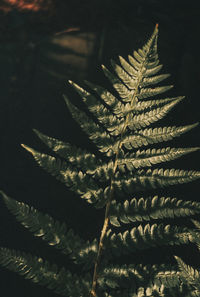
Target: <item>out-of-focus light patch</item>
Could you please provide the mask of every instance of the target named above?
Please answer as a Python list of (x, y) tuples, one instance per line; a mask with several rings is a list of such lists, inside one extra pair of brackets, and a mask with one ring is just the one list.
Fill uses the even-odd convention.
[(0, 10), (7, 12), (11, 11), (12, 9), (16, 9), (21, 11), (23, 10), (27, 10), (36, 12), (42, 10), (49, 10), (51, 6), (52, 2), (51, 0), (50, 1), (38, 0), (3, 0), (3, 2), (0, 6)]

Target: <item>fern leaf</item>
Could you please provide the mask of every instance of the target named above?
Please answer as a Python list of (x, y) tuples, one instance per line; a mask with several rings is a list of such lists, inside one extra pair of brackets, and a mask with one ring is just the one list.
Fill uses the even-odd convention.
[(161, 94), (169, 90), (174, 87), (171, 85), (167, 86), (160, 87), (150, 88), (142, 88), (140, 92), (137, 96), (138, 99), (143, 99), (155, 96), (156, 95)]
[(155, 224), (151, 225), (147, 223), (144, 227), (140, 225), (131, 229), (131, 231), (126, 231), (123, 233), (114, 233), (110, 228), (107, 232), (106, 242), (107, 250), (107, 254), (109, 250), (114, 256), (119, 256), (122, 254), (132, 253), (139, 250), (143, 250), (147, 249), (151, 247), (166, 245), (174, 245), (187, 244), (191, 242), (195, 242), (195, 239), (190, 232), (189, 228), (159, 224)]
[[(145, 46), (142, 51), (142, 57), (140, 52), (134, 52), (136, 59), (130, 55), (128, 56), (130, 64), (120, 57), (120, 60), (122, 67), (118, 65), (114, 62), (111, 63), (113, 67), (120, 79), (114, 75), (104, 66), (103, 67), (104, 74), (106, 75), (124, 102), (132, 102), (133, 100), (150, 97), (155, 95), (160, 94), (170, 89), (172, 86), (157, 87), (153, 89), (149, 88), (142, 88), (139, 91), (139, 86), (141, 86), (143, 78), (146, 74), (147, 77), (156, 73), (157, 73), (157, 67), (159, 67), (158, 72), (160, 68), (158, 64), (159, 62), (157, 54), (157, 30), (156, 28), (152, 36)], [(151, 61), (148, 59), (151, 55)], [(158, 81), (158, 78), (154, 80)]]
[[(162, 297), (166, 296), (168, 297), (168, 295), (165, 295), (166, 290), (165, 292), (164, 286), (161, 286), (161, 288), (153, 284), (147, 287), (140, 287), (134, 290), (133, 288), (129, 289), (123, 289), (123, 288), (116, 290), (110, 290), (109, 293), (107, 293), (104, 295), (101, 294), (100, 296), (111, 297)], [(172, 297), (176, 295), (170, 295)], [(177, 294), (176, 296), (177, 297)]]
[(55, 264), (51, 265), (46, 261), (41, 258), (31, 256), (30, 254), (26, 254), (22, 252), (19, 252), (5, 248), (0, 248), (0, 261), (1, 265), (14, 272), (16, 272), (21, 275), (25, 278), (30, 280), (35, 283), (37, 283), (46, 287), (63, 296), (87, 296), (90, 287), (91, 281), (90, 276), (86, 273), (84, 277), (78, 277), (78, 276), (63, 268), (59, 270)]
[(156, 66), (146, 70), (145, 74), (144, 72), (144, 77), (150, 77), (156, 74), (162, 69), (163, 65), (159, 64), (161, 65)]
[(130, 63), (134, 68), (135, 69), (138, 71), (139, 69), (140, 71), (144, 63), (145, 59), (145, 53), (141, 60), (140, 61), (134, 58), (133, 56), (129, 55), (128, 54), (128, 59)]
[(123, 68), (118, 65), (115, 61), (111, 60), (111, 62), (112, 66), (116, 73), (123, 83), (127, 86), (129, 90), (135, 90), (137, 86), (137, 80), (133, 76), (128, 74)]
[(88, 173), (91, 171), (95, 170), (95, 168), (101, 164), (100, 160), (93, 154), (84, 149), (76, 147), (76, 146), (48, 136), (42, 133), (35, 129), (34, 130), (34, 131), (41, 140), (51, 149), (61, 157), (70, 162), (70, 164), (76, 167), (77, 168), (79, 168), (86, 173)]
[(154, 170), (148, 169), (147, 171), (143, 170), (139, 170), (132, 176), (128, 175), (131, 177), (125, 179), (119, 174), (114, 182), (114, 186), (117, 191), (121, 191), (121, 189), (130, 194), (131, 192), (138, 191), (143, 191), (148, 189), (152, 189), (165, 187), (171, 185), (186, 183), (193, 181), (200, 178), (200, 172), (196, 171), (187, 171), (176, 169), (164, 169), (155, 169)]
[(184, 280), (185, 282), (190, 284), (194, 286), (200, 294), (200, 272), (192, 267), (186, 264), (185, 264), (183, 260), (177, 256), (174, 256), (177, 262), (181, 272), (181, 276)]
[[(129, 120), (128, 125), (129, 129), (134, 130), (135, 130), (146, 127), (155, 122), (161, 119), (166, 116), (169, 111), (178, 103), (179, 103), (181, 99), (172, 101), (154, 109), (152, 109), (144, 113), (136, 114), (133, 113), (131, 116), (131, 120)], [(118, 135), (122, 133), (124, 126), (124, 121), (114, 120), (112, 122), (112, 117), (110, 117), (109, 124), (110, 127), (109, 130), (115, 130), (119, 131), (113, 135)], [(132, 111), (134, 111), (134, 109), (132, 106)]]
[[(194, 225), (199, 232), (200, 230), (200, 222), (194, 219), (191, 220)], [(199, 252), (200, 252), (200, 238), (198, 237), (196, 237), (196, 242), (195, 242)]]
[(119, 119), (104, 105), (94, 96), (89, 93), (79, 86), (73, 82), (71, 81), (69, 81), (70, 83), (81, 96), (83, 100), (86, 104), (89, 110), (93, 113), (100, 123), (104, 125), (108, 130), (109, 126), (118, 125), (119, 123)]
[(199, 290), (192, 290), (190, 293), (190, 295), (186, 295), (186, 297), (199, 297), (199, 293), (200, 294)]
[(131, 77), (135, 77), (136, 79), (138, 72), (131, 64), (126, 61), (123, 57), (119, 56), (119, 60), (121, 65), (124, 69)]
[[(200, 148), (155, 148), (136, 150), (141, 147), (164, 142), (179, 136), (197, 126), (198, 123), (179, 127), (173, 126), (166, 127), (146, 128), (164, 117), (183, 97), (156, 99), (154, 97), (170, 90), (172, 86), (162, 86), (158, 84), (168, 78), (169, 74), (158, 74), (162, 67), (159, 61), (157, 49), (158, 25), (156, 25), (154, 32), (145, 45), (139, 50), (128, 56), (128, 61), (119, 56), (119, 63), (112, 61), (113, 73), (103, 66), (103, 72), (119, 95), (115, 96), (101, 86), (86, 82), (92, 92), (85, 90), (74, 82), (68, 81), (83, 99), (87, 109), (86, 113), (78, 108), (64, 96), (69, 111), (74, 119), (80, 126), (97, 148), (101, 154), (94, 154), (65, 142), (47, 136), (36, 130), (38, 137), (59, 156), (55, 157), (37, 151), (25, 145), (21, 145), (31, 153), (39, 165), (66, 185), (70, 189), (97, 208), (105, 207), (105, 218), (99, 242), (95, 239), (91, 242), (83, 240), (71, 230), (48, 215), (44, 215), (34, 208), (24, 203), (13, 200), (2, 193), (5, 202), (8, 208), (16, 217), (18, 221), (37, 236), (59, 249), (73, 260), (75, 264), (81, 264), (82, 271), (90, 271), (92, 263), (95, 263), (94, 268), (93, 281), (87, 273), (79, 277), (64, 269), (59, 270), (55, 265), (51, 265), (39, 258), (0, 247), (0, 263), (7, 268), (48, 287), (63, 296), (118, 297), (176, 297), (180, 295), (186, 297), (197, 297), (200, 293), (200, 273), (177, 257), (179, 269), (165, 265), (158, 266), (110, 265), (110, 259), (154, 247), (196, 243), (200, 248), (200, 241), (199, 222), (193, 221), (195, 228), (191, 229), (174, 225), (152, 224), (151, 220), (166, 219), (177, 217), (188, 217), (200, 213), (200, 203), (156, 196), (147, 198), (132, 199), (121, 202), (114, 199), (132, 195), (137, 191), (144, 191), (167, 186), (189, 182), (200, 178), (200, 172), (191, 170), (167, 169), (151, 169), (145, 168), (172, 160), (195, 151)], [(130, 228), (116, 234), (112, 229), (108, 229), (110, 223), (116, 227), (120, 227), (122, 223), (145, 222), (149, 223)]]
[(96, 84), (92, 83), (88, 81), (85, 81), (85, 82), (93, 91), (97, 93), (97, 94), (101, 99), (104, 103), (105, 104), (110, 108), (111, 112), (117, 116), (121, 115), (122, 117), (123, 115), (124, 117), (122, 107), (123, 109), (124, 104), (119, 100), (112, 94), (109, 91), (102, 87)]
[(122, 142), (126, 149), (131, 150), (134, 148), (138, 148), (144, 146), (161, 142), (168, 141), (174, 138), (179, 136), (184, 133), (185, 133), (194, 128), (199, 124), (197, 123), (194, 124), (185, 126), (175, 127), (176, 126), (155, 128), (154, 129), (150, 128), (145, 128), (147, 129), (136, 131), (138, 132), (134, 134), (136, 135), (128, 135), (124, 136)]
[(173, 101), (164, 105), (160, 107), (158, 107), (147, 112), (132, 116), (132, 119), (128, 126), (131, 130), (134, 130), (146, 127), (155, 122), (161, 119), (167, 115), (167, 113), (180, 101), (176, 100), (178, 101)]
[(193, 223), (198, 230), (200, 230), (200, 222), (196, 220), (192, 220)]
[(111, 224), (115, 226), (120, 226), (120, 222), (127, 224), (131, 222), (144, 221), (148, 221), (167, 218), (184, 217), (195, 215), (200, 213), (200, 202), (185, 201), (174, 198), (166, 197), (168, 198), (155, 196), (152, 198), (145, 198), (147, 199), (142, 198), (138, 199), (134, 198), (129, 201), (127, 200), (123, 203), (117, 203), (116, 200), (112, 201), (110, 211), (110, 216), (109, 214)]
[(141, 82), (140, 87), (146, 87), (146, 86), (158, 84), (160, 82), (164, 80), (170, 76), (170, 74), (163, 74), (159, 75), (151, 77), (144, 77), (143, 81)]
[[(140, 101), (133, 105), (133, 106), (128, 103), (126, 104), (125, 105), (104, 88), (91, 83), (86, 81), (86, 84), (99, 95), (104, 102), (111, 108), (111, 112), (120, 118), (124, 117), (128, 114), (132, 112), (136, 112), (140, 111), (140, 112), (148, 109), (151, 108), (151, 110), (146, 112), (143, 116), (142, 114), (137, 115), (137, 113), (134, 117), (133, 116), (131, 121), (134, 121), (134, 126), (141, 121), (143, 117), (144, 117), (143, 121), (147, 121), (149, 118), (149, 116), (158, 120), (165, 116), (171, 109), (172, 108), (183, 99), (186, 97), (182, 96), (181, 96), (173, 98), (168, 98), (156, 100)], [(153, 121), (155, 120), (151, 119), (151, 123), (155, 122)], [(145, 127), (142, 124), (141, 127)], [(112, 124), (113, 125), (116, 123)]]
[(191, 288), (183, 284), (181, 277), (181, 272), (177, 270), (177, 268), (172, 266), (161, 264), (163, 265), (149, 265), (145, 266), (141, 265), (115, 265), (107, 267), (101, 272), (99, 279), (99, 286), (107, 290), (109, 289), (118, 290), (120, 289), (120, 292), (125, 291), (127, 294), (122, 296), (139, 296), (137, 295), (131, 295), (127, 288), (131, 288), (132, 293), (136, 294), (138, 287), (145, 295), (141, 296), (152, 296), (152, 288), (157, 288), (164, 293), (160, 296), (165, 296), (169, 297), (172, 296), (177, 297), (179, 293), (184, 294), (180, 296), (197, 296), (195, 290), (191, 290)]
[(198, 293), (194, 290), (192, 290), (182, 284), (179, 287), (167, 288), (166, 289), (164, 285), (158, 286), (154, 284), (149, 285), (151, 286), (146, 287), (142, 287), (136, 288), (138, 289), (134, 291), (129, 289), (121, 289), (115, 290), (117, 289), (111, 289), (107, 292), (106, 293), (99, 291), (98, 292), (98, 296), (107, 297), (183, 297), (181, 296), (188, 297), (199, 297)]
[(134, 170), (134, 168), (149, 167), (153, 165), (173, 160), (181, 157), (186, 154), (199, 150), (200, 148), (175, 148), (165, 147), (167, 148), (155, 149), (149, 149), (140, 151), (140, 150), (137, 151), (133, 154), (129, 154), (125, 155), (125, 157), (118, 160), (119, 167), (123, 165), (125, 165), (126, 166), (128, 170)]
[(69, 164), (72, 165), (77, 168), (78, 168), (83, 172), (93, 176), (94, 177), (99, 180), (104, 181), (108, 180), (113, 170), (113, 163), (112, 161), (108, 163), (104, 163), (93, 154), (81, 148), (77, 148), (77, 147), (68, 143), (63, 142), (54, 138), (49, 137), (34, 129), (34, 131), (46, 145), (50, 148), (60, 156), (64, 158), (71, 163)]
[[(133, 111), (139, 112), (148, 110), (149, 109), (154, 109), (159, 107), (163, 107), (161, 106), (166, 105), (172, 102), (176, 102), (178, 103), (186, 97), (182, 96), (177, 96), (179, 97), (166, 98), (162, 99), (158, 99), (143, 101), (138, 101), (137, 104), (134, 105), (134, 107), (132, 107), (132, 111), (130, 108), (130, 112)], [(173, 104), (176, 105), (176, 104), (177, 103)]]
[(147, 275), (152, 282), (159, 286), (164, 285), (165, 287), (166, 288), (179, 287), (182, 285), (182, 281), (180, 275), (180, 271), (174, 266), (172, 265), (162, 264), (160, 265), (154, 265), (145, 267), (145, 275)]
[(109, 157), (113, 153), (111, 149), (111, 146), (113, 142), (106, 130), (101, 127), (88, 117), (85, 112), (81, 111), (76, 107), (68, 100), (66, 96), (64, 96), (65, 100), (66, 103), (73, 117), (80, 125), (83, 130), (89, 137), (91, 141), (95, 143), (101, 152), (105, 152)]
[(131, 91), (114, 75), (103, 65), (102, 64), (102, 68), (106, 77), (109, 79), (112, 84), (112, 85), (116, 91), (117, 91), (120, 96), (121, 100), (124, 102), (130, 102), (132, 99), (134, 92), (134, 90), (131, 90)]
[[(169, 107), (169, 111), (178, 103), (186, 97), (183, 96), (179, 96), (179, 97), (160, 99), (143, 101), (139, 101), (134, 104), (133, 105), (128, 103), (124, 105), (122, 104), (119, 105), (119, 108), (117, 108), (117, 112), (113, 111), (120, 118), (132, 113), (133, 115), (134, 113), (134, 117), (132, 116), (129, 125), (131, 122), (136, 120), (136, 124), (140, 118), (141, 121), (142, 117), (141, 111), (142, 112), (146, 112), (143, 114), (143, 117), (148, 117), (148, 115), (152, 117), (154, 111), (154, 116), (156, 113), (158, 117), (159, 116), (158, 120), (165, 116), (168, 112), (168, 110), (167, 109), (165, 115), (164, 113), (160, 115), (162, 111), (162, 107), (163, 107), (163, 111)], [(172, 104), (170, 108), (170, 103)], [(136, 118), (138, 119), (137, 122)]]
[(132, 288), (132, 290), (136, 290), (139, 287), (148, 287), (153, 283), (159, 286), (171, 287), (180, 286), (181, 282), (180, 276), (180, 272), (175, 267), (167, 265), (136, 265), (130, 264), (128, 265), (111, 265), (103, 269), (100, 274), (98, 281), (100, 287), (104, 287), (117, 288)]
[(17, 201), (9, 197), (2, 192), (1, 192), (4, 201), (6, 205), (11, 212), (22, 225), (29, 230), (34, 233), (35, 236), (40, 238), (48, 243), (48, 245), (53, 246), (61, 250), (64, 254), (68, 255), (72, 258), (75, 263), (81, 264), (83, 263), (88, 267), (92, 264), (96, 255), (97, 249), (97, 243), (95, 239), (92, 243), (87, 242), (82, 239), (76, 234), (75, 235), (72, 229), (67, 231), (67, 227), (65, 223), (61, 223), (55, 220), (50, 216), (46, 214), (45, 215), (40, 212), (36, 209), (22, 202)]
[(97, 167), (92, 171), (89, 173), (92, 174), (95, 179), (100, 181), (103, 182), (110, 181), (111, 178), (113, 174), (113, 163), (114, 165), (113, 161), (109, 161), (111, 162), (105, 163), (104, 164)]
[(73, 191), (81, 196), (82, 198), (87, 200), (87, 202), (92, 203), (96, 202), (101, 196), (104, 201), (104, 192), (93, 179), (89, 176), (65, 163), (59, 159), (49, 155), (40, 153), (33, 149), (25, 145), (21, 145), (32, 154), (37, 163), (49, 173), (56, 177), (60, 181), (64, 183), (67, 186)]
[[(124, 119), (126, 115), (134, 110), (134, 106), (133, 108), (129, 103), (125, 104), (123, 103), (114, 96), (104, 88), (100, 86), (87, 81), (84, 82), (94, 91), (98, 94), (103, 101), (110, 109), (112, 113), (112, 114), (116, 115), (117, 118), (122, 119), (120, 118)], [(112, 127), (114, 124), (116, 123), (112, 123)]]
[(145, 53), (143, 50), (139, 49), (138, 51), (134, 51), (133, 54), (133, 55), (137, 60), (139, 62), (143, 62), (144, 61)]

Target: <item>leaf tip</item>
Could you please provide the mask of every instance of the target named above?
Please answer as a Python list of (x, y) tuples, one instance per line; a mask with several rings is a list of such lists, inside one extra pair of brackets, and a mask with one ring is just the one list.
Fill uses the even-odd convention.
[(197, 122), (193, 124), (193, 126), (194, 128), (198, 126), (199, 126), (200, 122)]
[(64, 98), (66, 105), (68, 102), (68, 97), (64, 94), (63, 93), (63, 98)]
[(0, 195), (4, 197), (5, 194), (4, 193), (1, 189), (0, 191)]
[(4, 201), (4, 202), (9, 200), (9, 198), (1, 189), (0, 192), (0, 196), (2, 196), (2, 197)]
[(180, 265), (181, 260), (180, 257), (179, 257), (175, 255), (174, 256), (174, 257), (177, 263)]
[(34, 128), (32, 129), (35, 134), (38, 135), (39, 133), (40, 132), (36, 129)]
[(21, 144), (21, 146), (29, 152), (33, 154), (34, 154), (34, 150), (30, 147), (24, 144)]

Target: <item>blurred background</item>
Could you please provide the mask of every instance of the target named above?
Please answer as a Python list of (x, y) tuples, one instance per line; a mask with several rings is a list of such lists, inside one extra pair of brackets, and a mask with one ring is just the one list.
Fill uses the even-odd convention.
[[(167, 116), (166, 124), (183, 125), (199, 121), (200, 111), (200, 10), (198, 3), (191, 0), (189, 4), (183, 1), (135, 0), (84, 0), (1, 0), (0, 9), (0, 174), (0, 188), (11, 197), (29, 204), (61, 221), (65, 221), (69, 227), (73, 227), (78, 234), (89, 239), (98, 236), (102, 226), (103, 212), (95, 210), (70, 192), (66, 187), (38, 167), (31, 157), (19, 144), (24, 143), (33, 147), (40, 151), (48, 152), (31, 130), (35, 128), (46, 134), (75, 144), (81, 147), (90, 147), (86, 136), (72, 119), (65, 105), (62, 95), (66, 94), (79, 105), (80, 99), (67, 84), (68, 78), (79, 83), (86, 79), (105, 86), (109, 85), (101, 72), (101, 64), (109, 65), (110, 59), (120, 55), (125, 58), (144, 44), (152, 33), (155, 23), (159, 23), (159, 39), (158, 44), (160, 60), (164, 66), (163, 73), (170, 73), (171, 77), (165, 83), (174, 85), (174, 89), (169, 94), (173, 96), (185, 95), (186, 99)], [(62, 266), (65, 260), (66, 266), (71, 264), (56, 251), (33, 237), (17, 223), (15, 219), (7, 210), (2, 201), (0, 201), (0, 245), (11, 248), (24, 251), (47, 258), (51, 263), (55, 262)], [(0, 267), (0, 281), (2, 297), (18, 296), (41, 297), (47, 296), (54, 297), (59, 296), (49, 290), (24, 280), (19, 276)], [(192, 265), (200, 264), (200, 259), (194, 247), (161, 248), (157, 250), (135, 255), (134, 262), (157, 263), (173, 262), (173, 254), (181, 256)], [(166, 191), (171, 196), (182, 199), (199, 201), (199, 181), (173, 188)], [(199, 152), (187, 156), (176, 162), (174, 166), (178, 168), (199, 170)], [(175, 142), (176, 146), (200, 146), (199, 127)]]

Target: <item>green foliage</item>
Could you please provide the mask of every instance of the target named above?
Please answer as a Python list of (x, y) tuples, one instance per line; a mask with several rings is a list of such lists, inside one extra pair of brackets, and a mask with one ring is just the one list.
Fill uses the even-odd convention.
[[(199, 271), (184, 263), (180, 258), (176, 256), (177, 265), (170, 266), (166, 264), (154, 265), (115, 264), (119, 258), (123, 260), (123, 255), (132, 255), (136, 252), (156, 247), (195, 243), (200, 247), (200, 222), (193, 220), (196, 228), (175, 225), (172, 219), (183, 217), (187, 218), (200, 213), (200, 202), (185, 201), (169, 197), (137, 197), (137, 192), (141, 192), (194, 181), (200, 177), (200, 172), (190, 170), (155, 168), (150, 167), (174, 160), (192, 152), (199, 150), (199, 148), (153, 147), (154, 144), (161, 144), (179, 136), (197, 126), (197, 123), (184, 126), (149, 127), (167, 115), (173, 107), (182, 101), (184, 97), (166, 98), (154, 97), (170, 90), (172, 86), (155, 86), (167, 78), (169, 74), (157, 74), (163, 66), (159, 64), (157, 50), (158, 29), (157, 25), (146, 45), (128, 57), (129, 62), (119, 56), (119, 65), (112, 60), (113, 74), (103, 65), (103, 70), (118, 95), (114, 95), (102, 87), (86, 81), (91, 93), (70, 80), (69, 82), (82, 98), (88, 110), (84, 111), (76, 107), (68, 98), (64, 96), (67, 106), (73, 117), (97, 148), (99, 153), (94, 153), (45, 135), (39, 131), (34, 130), (40, 139), (54, 152), (55, 156), (42, 153), (25, 145), (22, 146), (32, 154), (37, 163), (49, 173), (65, 184), (68, 188), (96, 208), (105, 208), (105, 218), (99, 241), (95, 238), (92, 242), (83, 240), (63, 223), (59, 222), (24, 203), (12, 199), (2, 192), (3, 200), (10, 211), (22, 225), (49, 245), (57, 248), (66, 256), (70, 257), (74, 264), (79, 266), (79, 274), (73, 274), (65, 268), (58, 269), (56, 265), (30, 255), (5, 248), (0, 248), (0, 263), (7, 268), (22, 275), (26, 278), (45, 286), (64, 296), (132, 297), (155, 296), (199, 296), (200, 292), (199, 280), (200, 276)], [(170, 220), (171, 224), (166, 224), (165, 219)], [(150, 148), (144, 149), (145, 145)]]

